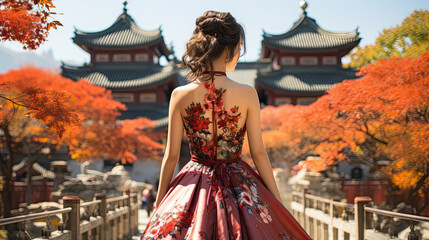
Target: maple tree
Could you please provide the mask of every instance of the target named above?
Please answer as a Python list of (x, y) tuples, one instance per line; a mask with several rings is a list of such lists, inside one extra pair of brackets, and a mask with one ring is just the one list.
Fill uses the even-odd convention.
[[(326, 115), (335, 116), (335, 119), (324, 118), (341, 127), (341, 133), (337, 140), (328, 142), (325, 146), (339, 146), (338, 153), (344, 153), (346, 149), (355, 156), (367, 162), (372, 160), (373, 166), (377, 166), (376, 159), (384, 159), (392, 162), (386, 167), (380, 167), (389, 177), (392, 182), (401, 189), (408, 191), (407, 202), (411, 204), (412, 199), (418, 195), (423, 196), (428, 193), (429, 181), (428, 149), (429, 103), (429, 74), (428, 70), (429, 58), (429, 52), (416, 59), (392, 57), (364, 67), (357, 73), (363, 78), (353, 81), (349, 79), (329, 90), (328, 94), (312, 105), (309, 114), (311, 115), (323, 108)], [(321, 155), (326, 159), (330, 159), (325, 150)], [(319, 123), (328, 124), (319, 118)]]
[(363, 47), (359, 46), (347, 55), (351, 58), (350, 67), (359, 68), (368, 64), (374, 63), (379, 59), (383, 59), (396, 56), (397, 57), (418, 57), (425, 52), (429, 51), (429, 10), (415, 10), (411, 15), (404, 19), (400, 25), (385, 29), (380, 34), (373, 45), (368, 45)]
[(36, 151), (33, 144), (37, 142), (38, 135), (31, 136), (31, 132), (35, 131), (35, 125), (29, 124), (37, 120), (45, 122), (46, 128), (56, 133), (61, 136), (65, 131), (66, 128), (80, 123), (76, 111), (69, 102), (69, 94), (62, 91), (54, 91), (51, 89), (44, 89), (30, 83), (25, 83), (19, 87), (14, 83), (12, 76), (0, 75), (0, 86), (1, 90), (0, 99), (1, 104), (0, 115), (0, 129), (2, 132), (0, 146), (6, 151), (1, 154), (0, 165), (0, 171), (4, 181), (2, 196), (4, 207), (4, 217), (10, 216), (11, 202), (11, 197), (12, 167), (17, 153), (16, 149), (21, 148), (23, 144), (26, 144), (28, 157), (35, 155), (43, 146), (43, 142)]
[[(53, 117), (48, 115), (52, 113), (61, 115), (61, 109), (54, 103), (50, 105), (46, 98), (32, 98), (28, 102), (29, 106), (35, 105), (39, 106), (44, 110), (41, 112), (34, 112), (34, 116), (46, 123), (49, 127), (54, 124), (58, 138), (53, 140), (58, 144), (64, 144), (68, 145), (71, 153), (75, 158), (83, 161), (99, 157), (107, 156), (110, 158), (120, 158), (122, 162), (132, 162), (135, 157), (129, 157), (134, 154), (129, 151), (129, 149), (136, 153), (140, 158), (151, 157), (157, 157), (157, 151), (163, 147), (156, 140), (156, 134), (152, 130), (156, 123), (146, 118), (139, 118), (131, 120), (125, 120), (119, 123), (116, 120), (120, 114), (120, 110), (126, 110), (125, 105), (113, 99), (111, 95), (111, 91), (99, 86), (95, 86), (84, 79), (74, 81), (49, 71), (31, 67), (27, 67), (19, 70), (12, 70), (2, 75), (2, 79), (7, 79), (16, 86), (17, 89), (23, 92), (34, 86), (42, 86), (45, 90), (68, 93), (69, 97), (69, 102), (76, 110), (76, 116), (72, 116), (72, 119), (81, 119), (83, 124), (75, 124), (68, 129), (65, 126), (63, 119), (56, 119), (56, 121), (52, 121)], [(143, 144), (147, 147), (143, 150), (135, 151), (135, 147), (139, 144)], [(131, 145), (135, 144), (134, 149)]]
[[(386, 59), (381, 59), (375, 64), (371, 64), (361, 68), (359, 74), (360, 78), (355, 80), (346, 80), (336, 85), (328, 91), (314, 103), (308, 106), (298, 106), (284, 105), (276, 107), (266, 107), (261, 112), (261, 119), (262, 127), (268, 136), (263, 140), (267, 148), (277, 152), (284, 161), (291, 161), (302, 160), (309, 155), (320, 156), (319, 160), (300, 164), (296, 169), (304, 167), (320, 171), (325, 166), (331, 165), (341, 161), (357, 161), (371, 166), (371, 171), (379, 171), (391, 182), (390, 190), (398, 189), (406, 194), (406, 202), (416, 207), (417, 213), (421, 213), (429, 204), (427, 200), (429, 189), (429, 141), (429, 52), (423, 54), (418, 58), (407, 58), (393, 57)], [(303, 157), (299, 155), (293, 151), (303, 153)], [(380, 163), (390, 162), (387, 166)]]
[(56, 7), (51, 0), (0, 0), (0, 41), (17, 41), (21, 43), (24, 49), (30, 49), (35, 50), (45, 41), (48, 35), (48, 32), (51, 27), (56, 29), (57, 26), (62, 26), (62, 24), (51, 16), (57, 14), (56, 12), (52, 12), (51, 9)]
[[(0, 84), (2, 91), (0, 98), (2, 105), (0, 112), (0, 128), (4, 134), (1, 138), (0, 147), (7, 148), (7, 153), (0, 163), (0, 168), (5, 180), (3, 195), (10, 196), (10, 185), (12, 178), (12, 165), (15, 160), (15, 154), (24, 147), (29, 151), (25, 152), (30, 163), (36, 161), (40, 154), (42, 148), (58, 148), (64, 145), (68, 146), (70, 155), (79, 161), (102, 159), (119, 160), (123, 163), (132, 162), (139, 158), (149, 158), (160, 159), (159, 152), (163, 147), (153, 130), (155, 123), (147, 118), (139, 118), (131, 120), (125, 120), (118, 123), (116, 119), (120, 114), (119, 110), (126, 110), (125, 105), (112, 99), (111, 91), (94, 85), (84, 79), (76, 81), (63, 77), (57, 73), (32, 67), (26, 67), (18, 70), (12, 70), (0, 76)], [(5, 213), (10, 207), (10, 197), (3, 197), (5, 205)]]

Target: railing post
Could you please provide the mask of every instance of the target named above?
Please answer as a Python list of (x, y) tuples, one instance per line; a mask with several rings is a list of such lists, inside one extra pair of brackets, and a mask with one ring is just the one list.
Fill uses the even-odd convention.
[(371, 198), (367, 196), (362, 196), (360, 197), (355, 197), (354, 201), (355, 207), (355, 213), (354, 213), (356, 228), (356, 240), (364, 240), (365, 238), (365, 231), (366, 227), (365, 222), (365, 213), (364, 206), (370, 202), (371, 202)]
[(94, 196), (96, 200), (101, 200), (101, 202), (99, 206), (99, 213), (103, 220), (103, 223), (100, 228), (100, 239), (108, 239), (106, 238), (107, 224), (107, 208), (106, 195), (102, 193), (98, 193), (94, 195)]
[(139, 220), (139, 210), (141, 206), (142, 191), (137, 191), (136, 202), (137, 206), (135, 210), (135, 217), (134, 224), (135, 222), (134, 228), (134, 232), (138, 232)]
[[(313, 218), (313, 223), (314, 235), (315, 239), (320, 240), (321, 238), (320, 229), (318, 224), (318, 220), (315, 218)], [(311, 200), (313, 201), (314, 207), (312, 207), (316, 210), (320, 210), (319, 207), (319, 201), (315, 199)]]
[(128, 197), (127, 198), (125, 201), (125, 203), (128, 208), (128, 216), (127, 214), (128, 220), (127, 218), (128, 224), (126, 226), (127, 230), (128, 228), (127, 234), (128, 232), (128, 238), (132, 238), (131, 237), (133, 233), (132, 231), (133, 227), (132, 220), (132, 216), (133, 212), (132, 211), (131, 200), (131, 196), (130, 189), (126, 189), (125, 191), (125, 195), (126, 193)]
[(304, 188), (302, 191), (302, 201), (303, 211), (302, 216), (303, 214), (303, 218), (304, 222), (303, 220), (304, 230), (305, 228), (308, 232), (310, 230), (308, 229), (307, 228), (307, 220), (306, 211), (307, 205), (307, 201), (306, 197), (307, 189)]
[(336, 240), (338, 240), (338, 229), (334, 227), (334, 218), (336, 217), (335, 213), (337, 208), (335, 207), (334, 202), (338, 202), (342, 199), (336, 196), (330, 199), (330, 227), (329, 225), (330, 236), (333, 236), (329, 239)]
[(329, 215), (330, 219), (328, 233), (328, 237), (329, 235), (330, 237), (331, 235), (331, 239), (335, 239), (332, 237), (333, 235), (334, 237), (334, 225), (333, 227), (334, 221), (333, 223), (334, 215), (334, 204), (333, 206), (334, 199), (332, 198), (330, 199), (329, 208)]
[(64, 196), (63, 199), (63, 206), (64, 208), (71, 207), (72, 209), (69, 216), (70, 216), (66, 224), (66, 228), (70, 230), (71, 232), (71, 240), (80, 240), (80, 198), (77, 196)]
[[(117, 230), (118, 221), (119, 221), (117, 217), (116, 218), (112, 218), (112, 220), (110, 222), (109, 226), (111, 230), (110, 229), (110, 233), (112, 237), (111, 239), (113, 240), (117, 240), (118, 238), (118, 228)], [(110, 211), (116, 212), (117, 211), (117, 207), (116, 206), (117, 202), (111, 202), (109, 203), (111, 207), (110, 206)]]

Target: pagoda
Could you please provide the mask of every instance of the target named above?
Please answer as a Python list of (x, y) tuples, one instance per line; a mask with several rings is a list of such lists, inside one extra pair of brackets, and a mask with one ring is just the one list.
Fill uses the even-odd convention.
[[(74, 80), (85, 79), (94, 84), (111, 90), (113, 98), (125, 104), (127, 109), (117, 120), (132, 119), (141, 116), (148, 117), (165, 127), (168, 117), (168, 103), (173, 89), (179, 85), (177, 71), (172, 64), (174, 57), (172, 47), (167, 47), (164, 41), (161, 28), (151, 31), (147, 31), (139, 28), (133, 19), (127, 12), (125, 0), (123, 11), (112, 25), (104, 30), (96, 32), (86, 32), (75, 29), (74, 33), (73, 42), (90, 54), (90, 62), (81, 66), (72, 66), (62, 63), (62, 75)], [(168, 66), (161, 66), (158, 61), (164, 56), (168, 62)]]
[[(286, 33), (277, 35), (269, 34), (263, 31), (263, 36), (261, 52), (259, 60), (255, 62), (238, 64), (236, 70), (241, 73), (231, 73), (231, 76), (240, 79), (256, 88), (262, 105), (279, 105), (283, 104), (304, 105), (308, 105), (314, 102), (329, 89), (333, 87), (334, 84), (339, 83), (346, 79), (356, 79), (355, 70), (342, 68), (342, 57), (352, 50), (361, 40), (357, 28), (353, 31), (349, 32), (331, 32), (324, 29), (319, 26), (314, 19), (309, 17), (306, 11), (307, 3), (301, 0), (300, 5), (303, 11), (300, 17)], [(253, 80), (249, 80), (249, 76), (254, 76)]]

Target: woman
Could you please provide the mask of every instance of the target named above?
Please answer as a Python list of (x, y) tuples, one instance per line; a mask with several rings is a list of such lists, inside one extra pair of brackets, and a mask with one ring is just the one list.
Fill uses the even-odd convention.
[[(240, 56), (240, 48), (245, 49), (245, 37), (243, 28), (229, 12), (208, 11), (196, 19), (196, 27), (190, 40), (186, 45), (187, 49), (182, 58), (182, 62), (179, 66), (189, 69), (187, 78), (191, 83), (176, 88), (172, 93), (169, 108), (169, 123), (166, 149), (162, 163), (159, 186), (154, 211), (144, 232), (140, 239), (255, 239), (259, 240), (270, 239), (311, 239), (282, 204), (279, 192), (274, 179), (270, 162), (263, 145), (260, 123), (260, 105), (256, 90), (252, 87), (235, 82), (227, 77), (225, 72), (234, 70)], [(183, 130), (185, 130), (191, 153), (191, 159), (171, 182), (172, 177), (179, 158)], [(246, 130), (251, 154), (259, 175), (241, 158), (242, 146)]]

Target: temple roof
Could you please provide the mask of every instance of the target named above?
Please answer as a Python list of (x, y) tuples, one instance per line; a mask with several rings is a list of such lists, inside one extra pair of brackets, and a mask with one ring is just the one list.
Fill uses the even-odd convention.
[(160, 26), (157, 30), (147, 31), (139, 28), (131, 16), (130, 17), (125, 10), (110, 27), (102, 31), (96, 32), (86, 32), (75, 29), (75, 37), (73, 37), (73, 41), (84, 49), (92, 48), (101, 49), (120, 49), (139, 48), (160, 43), (160, 50), (163, 55), (167, 56), (172, 54), (172, 49), (167, 47), (164, 42)]
[(122, 63), (109, 64), (107, 63), (103, 64), (89, 65), (81, 67), (70, 66), (63, 63), (62, 68), (62, 75), (69, 78), (76, 80), (83, 78), (91, 82), (95, 85), (104, 87), (110, 89), (133, 89), (146, 87), (163, 82), (176, 75), (177, 71), (170, 65), (163, 67), (159, 65), (151, 63)]
[(330, 67), (324, 66), (301, 66), (299, 67), (283, 67), (278, 70), (265, 71), (261, 70), (256, 79), (256, 83), (272, 89), (289, 92), (298, 93), (314, 93), (318, 94), (323, 93), (334, 86), (334, 84), (339, 83), (347, 79), (355, 79), (358, 77), (354, 74), (358, 71), (344, 69), (334, 66)]
[[(53, 180), (56, 176), (54, 172), (51, 171), (46, 169), (38, 163), (36, 162), (34, 162), (32, 166), (32, 170), (39, 175), (43, 176), (45, 178)], [(16, 174), (16, 175), (20, 175), (27, 171), (27, 160), (25, 157), (22, 161), (12, 167), (12, 172)]]
[(155, 129), (163, 129), (168, 127), (168, 113), (169, 103), (143, 103), (145, 104), (140, 103), (136, 103), (132, 102), (133, 103), (124, 103), (127, 109), (126, 111), (120, 111), (121, 115), (116, 118), (120, 121), (127, 119), (135, 119), (139, 117), (145, 117), (155, 121), (156, 124)]
[(250, 62), (238, 62), (234, 71), (231, 72), (229, 71), (226, 72), (227, 76), (235, 81), (239, 83), (248, 85), (254, 87), (255, 87), (255, 80), (257, 76), (257, 73), (259, 69), (264, 69), (270, 66), (271, 62), (272, 61), (260, 60), (262, 61)]
[[(336, 66), (283, 66), (278, 70), (273, 70), (270, 64), (269, 60), (265, 61), (248, 62), (238, 62), (235, 70), (231, 72), (227, 71), (226, 73), (228, 77), (237, 82), (254, 87), (259, 84), (272, 89), (284, 92), (311, 94), (321, 94), (334, 86), (334, 84), (339, 83), (347, 79), (355, 79), (358, 77), (354, 74), (358, 71), (347, 69)], [(182, 70), (178, 73), (179, 85), (185, 85), (188, 83), (185, 78), (187, 70)]]
[[(234, 71), (227, 71), (226, 73), (228, 77), (239, 83), (248, 85), (254, 87), (255, 85), (255, 80), (259, 69), (263, 69), (268, 67), (272, 62), (268, 60), (258, 60), (260, 61), (248, 62), (238, 62)], [(189, 70), (187, 69), (180, 69), (178, 77), (179, 81), (179, 85), (185, 85), (189, 83), (186, 79), (186, 75)]]
[(328, 31), (320, 27), (313, 18), (308, 17), (305, 11), (304, 11), (299, 19), (295, 22), (290, 30), (283, 34), (276, 35), (263, 32), (263, 39), (262, 43), (263, 47), (262, 51), (264, 51), (264, 45), (268, 45), (277, 48), (289, 50), (321, 50), (345, 48), (350, 48), (350, 50), (358, 44), (361, 39), (359, 36), (358, 28), (350, 32), (334, 32)]
[(132, 102), (128, 103), (122, 103), (126, 106), (127, 110), (125, 111), (121, 111), (121, 115), (117, 118), (121, 120), (126, 119), (133, 119), (142, 116), (149, 118), (149, 119), (157, 121), (158, 120), (163, 119), (168, 116), (168, 104), (170, 103), (160, 103), (156, 102), (150, 103), (139, 103)]

